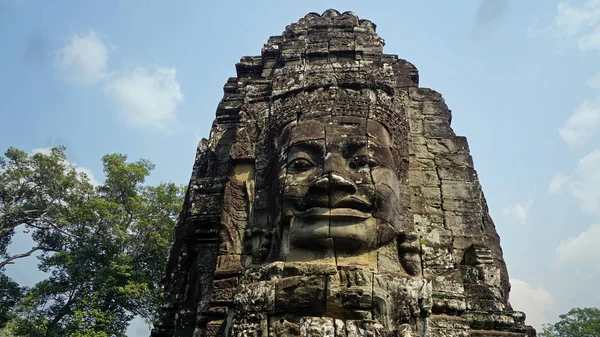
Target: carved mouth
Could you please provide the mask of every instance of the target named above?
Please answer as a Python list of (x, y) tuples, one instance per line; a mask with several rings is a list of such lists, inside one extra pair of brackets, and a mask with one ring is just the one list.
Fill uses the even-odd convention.
[(350, 208), (334, 208), (314, 207), (309, 209), (295, 214), (296, 217), (307, 218), (321, 219), (326, 218), (355, 218), (366, 219), (372, 217), (372, 213), (363, 212), (356, 209)]
[[(316, 198), (314, 197), (309, 199), (303, 204), (298, 203), (295, 205), (298, 210), (304, 210), (304, 212), (308, 212), (312, 209), (324, 209), (328, 210), (341, 209), (349, 209), (364, 213), (373, 214), (373, 208), (371, 203), (362, 199), (362, 198), (354, 196), (348, 196), (341, 198), (333, 198), (330, 201), (329, 198)], [(303, 212), (298, 211), (299, 214)]]
[(358, 197), (354, 196), (350, 196), (337, 200), (331, 200), (330, 209), (350, 209), (365, 213), (372, 214), (372, 204)]

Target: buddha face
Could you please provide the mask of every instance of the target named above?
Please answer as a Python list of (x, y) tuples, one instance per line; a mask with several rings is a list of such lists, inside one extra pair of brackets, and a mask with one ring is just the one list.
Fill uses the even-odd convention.
[(394, 170), (395, 165), (391, 149), (391, 138), (386, 128), (378, 122), (357, 117), (345, 117), (344, 123), (313, 120), (302, 122), (289, 126), (284, 130), (280, 148), (287, 149), (287, 158), (282, 173), (284, 199), (283, 210), (284, 220), (289, 226), (289, 242), (292, 247), (307, 249), (322, 247), (332, 240), (336, 250), (355, 251), (372, 249), (391, 241), (396, 233), (394, 226), (394, 218), (400, 213), (399, 192), (399, 182)]

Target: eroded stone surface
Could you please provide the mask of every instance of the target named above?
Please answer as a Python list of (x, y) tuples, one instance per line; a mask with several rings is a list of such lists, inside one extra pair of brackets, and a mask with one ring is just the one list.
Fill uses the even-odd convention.
[(535, 336), (535, 331), (524, 324), (524, 314), (512, 311), (508, 301), (509, 284), (498, 236), (489, 214), (465, 137), (456, 136), (450, 126), (451, 112), (438, 92), (418, 86), (418, 71), (412, 64), (393, 55), (383, 54), (383, 41), (375, 32), (375, 25), (352, 14), (328, 10), (322, 14), (311, 13), (286, 28), (282, 35), (269, 38), (260, 56), (243, 57), (236, 66), (237, 76), (227, 81), (209, 139), (200, 141), (185, 202), (176, 230), (165, 279), (165, 302), (151, 335), (155, 337), (252, 336), (329, 336), (333, 337), (384, 336)]

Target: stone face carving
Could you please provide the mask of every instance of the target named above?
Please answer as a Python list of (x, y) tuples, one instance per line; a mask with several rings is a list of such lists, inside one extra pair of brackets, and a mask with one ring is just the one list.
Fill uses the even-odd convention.
[[(310, 249), (316, 246), (328, 247), (332, 244), (338, 249), (352, 252), (363, 249), (371, 249), (388, 242), (395, 236), (393, 230), (378, 232), (377, 219), (373, 217), (375, 199), (385, 197), (375, 192), (375, 186), (371, 173), (372, 168), (381, 162), (388, 165), (387, 171), (391, 171), (393, 167), (389, 142), (376, 142), (375, 137), (371, 140), (367, 137), (366, 122), (365, 118), (351, 118), (348, 124), (343, 125), (317, 121), (301, 123), (291, 128), (290, 143), (285, 145), (287, 156), (287, 164), (281, 173), (285, 175), (283, 198), (284, 202), (283, 210), (286, 220), (284, 225), (289, 233), (289, 242), (292, 247), (304, 247)], [(396, 196), (398, 181), (393, 172), (387, 176), (387, 183), (397, 187), (387, 194)], [(371, 151), (377, 143), (384, 143), (380, 147), (386, 150), (378, 153)], [(377, 125), (378, 131), (390, 136), (381, 125)]]
[[(360, 254), (376, 249), (399, 237), (404, 242), (408, 238), (415, 239), (414, 227), (408, 224), (401, 215), (409, 213), (407, 206), (408, 200), (401, 201), (401, 185), (407, 185), (398, 179), (396, 172), (407, 168), (399, 168), (394, 158), (392, 137), (385, 126), (373, 119), (349, 115), (340, 122), (330, 115), (296, 122), (285, 126), (278, 141), (276, 153), (282, 153), (286, 159), (277, 174), (283, 195), (281, 250), (280, 257), (290, 261), (297, 255), (306, 256), (303, 250), (344, 253), (349, 255)], [(406, 265), (411, 265), (410, 274), (418, 273), (419, 263), (412, 263), (418, 250), (405, 254)], [(405, 246), (410, 248), (411, 242), (406, 242)]]
[(456, 136), (450, 127), (450, 112), (438, 92), (418, 87), (418, 72), (411, 63), (383, 53), (383, 40), (376, 35), (374, 24), (353, 14), (329, 10), (321, 15), (312, 12), (287, 28), (281, 36), (271, 37), (259, 57), (245, 57), (236, 65), (238, 77), (227, 80), (210, 137), (200, 143), (184, 207), (179, 220), (165, 278), (165, 301), (152, 333), (153, 337), (180, 336), (508, 336), (535, 336), (535, 331), (524, 324), (524, 314), (512, 311), (508, 301), (509, 284), (499, 240), (485, 203), (465, 138)]

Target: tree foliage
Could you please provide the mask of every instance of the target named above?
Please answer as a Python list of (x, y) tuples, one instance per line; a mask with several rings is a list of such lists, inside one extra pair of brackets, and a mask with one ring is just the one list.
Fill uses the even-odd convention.
[(13, 309), (17, 302), (21, 297), (24, 289), (15, 282), (5, 275), (0, 273), (0, 329), (4, 328), (9, 321), (14, 318)]
[[(87, 176), (68, 163), (63, 148), (55, 148), (48, 154), (40, 153), (29, 155), (23, 151), (9, 148), (0, 164), (0, 269), (36, 252), (40, 252), (38, 268), (49, 276), (25, 291), (17, 286), (12, 293), (12, 300), (1, 304), (13, 307), (6, 319), (11, 334), (19, 336), (123, 336), (130, 320), (137, 314), (149, 320), (153, 318), (161, 296), (160, 279), (164, 271), (176, 216), (181, 208), (183, 188), (172, 183), (147, 186), (143, 184), (155, 165), (146, 160), (128, 162), (126, 156), (118, 154), (107, 155), (101, 158), (106, 180), (98, 186), (93, 186)], [(28, 232), (35, 243), (35, 247), (10, 255), (7, 248), (15, 231), (20, 227)], [(12, 281), (2, 274), (8, 284)], [(0, 310), (0, 323), (3, 316)]]
[(596, 308), (573, 308), (567, 313), (559, 316), (560, 320), (553, 324), (547, 324), (543, 327), (543, 331), (539, 333), (539, 337), (600, 337), (600, 309)]

